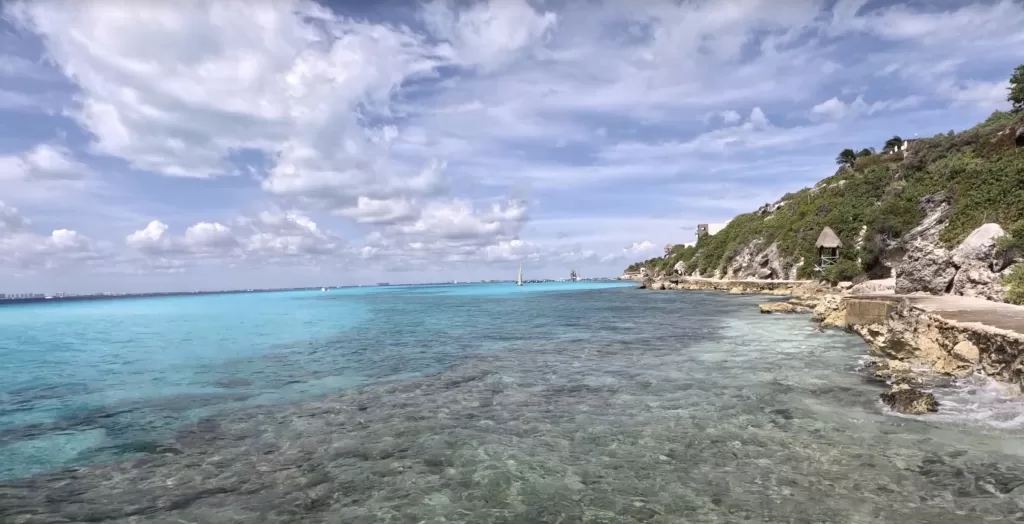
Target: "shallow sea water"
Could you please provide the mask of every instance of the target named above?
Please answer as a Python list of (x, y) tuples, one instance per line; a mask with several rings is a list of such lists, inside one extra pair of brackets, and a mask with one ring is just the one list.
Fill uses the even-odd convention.
[[(979, 378), (937, 393), (946, 411), (930, 418), (889, 414), (876, 399), (883, 388), (855, 371), (868, 349), (858, 337), (839, 332), (817, 332), (806, 316), (759, 315), (755, 306), (766, 298), (708, 293), (651, 293), (624, 287), (504, 286), (390, 289), (188, 298), (175, 304), (123, 301), (98, 314), (89, 304), (38, 321), (43, 328), (61, 318), (71, 327), (75, 315), (108, 320), (94, 340), (55, 325), (29, 338), (16, 327), (41, 315), (0, 311), (0, 356), (17, 364), (4, 367), (0, 438), (0, 522), (232, 523), (247, 522), (373, 523), (702, 522), (1007, 522), (1024, 520), (1024, 435), (1021, 404)], [(31, 357), (16, 354), (14, 342), (65, 340), (66, 346)]]

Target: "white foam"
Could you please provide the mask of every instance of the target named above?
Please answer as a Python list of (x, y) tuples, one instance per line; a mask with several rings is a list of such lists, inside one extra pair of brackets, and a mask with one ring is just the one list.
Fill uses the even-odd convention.
[(1024, 399), (1012, 392), (1008, 386), (985, 376), (975, 375), (958, 381), (950, 388), (937, 388), (933, 392), (940, 404), (940, 412), (932, 417), (950, 422), (986, 426), (999, 429), (1024, 429)]

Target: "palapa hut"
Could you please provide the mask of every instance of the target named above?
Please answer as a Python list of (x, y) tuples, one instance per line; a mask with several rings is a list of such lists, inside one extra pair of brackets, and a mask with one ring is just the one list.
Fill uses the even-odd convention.
[(819, 235), (815, 245), (816, 246), (819, 260), (819, 268), (825, 268), (835, 263), (839, 258), (839, 249), (843, 247), (841, 240), (832, 229), (826, 226)]

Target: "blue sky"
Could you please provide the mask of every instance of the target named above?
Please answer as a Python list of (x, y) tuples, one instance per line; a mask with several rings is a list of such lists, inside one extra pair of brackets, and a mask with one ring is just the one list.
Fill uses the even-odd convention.
[(522, 1), (330, 4), (298, 1), (62, 1), (4, 3), (0, 33), (0, 235), (0, 292), (176, 290), (511, 278), (522, 261), (529, 277), (561, 277), (576, 267), (584, 275), (617, 275), (629, 262), (657, 255), (666, 243), (690, 242), (697, 222), (722, 222), (832, 174), (837, 151), (880, 145), (894, 133), (910, 138), (969, 127), (1006, 104), (1006, 79), (1024, 57), (1023, 2), (724, 1), (702, 2)]

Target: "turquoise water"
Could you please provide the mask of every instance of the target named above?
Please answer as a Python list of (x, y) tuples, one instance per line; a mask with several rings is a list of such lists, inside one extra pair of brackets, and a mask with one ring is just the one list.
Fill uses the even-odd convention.
[(718, 522), (867, 523), (1011, 522), (1024, 520), (1024, 409), (976, 377), (936, 392), (942, 403), (938, 416), (894, 416), (877, 400), (884, 387), (856, 371), (868, 349), (858, 337), (839, 331), (819, 332), (806, 316), (759, 315), (756, 304), (773, 298), (694, 292), (648, 292), (621, 285), (568, 284), (407, 287), (107, 301), (0, 308), (0, 355), (3, 359), (0, 406), (1, 522), (210, 523), (640, 523)]
[[(102, 461), (172, 436), (178, 425), (219, 411), (250, 405), (292, 401), (370, 383), (438, 371), (468, 353), (498, 350), (519, 338), (513, 327), (544, 330), (544, 311), (529, 311), (529, 297), (552, 293), (577, 292), (621, 286), (617, 283), (539, 283), (521, 287), (508, 284), (447, 286), (346, 288), (336, 290), (160, 297), (18, 305), (0, 307), (0, 436), (0, 480), (67, 466)], [(572, 336), (566, 321), (557, 336)]]

